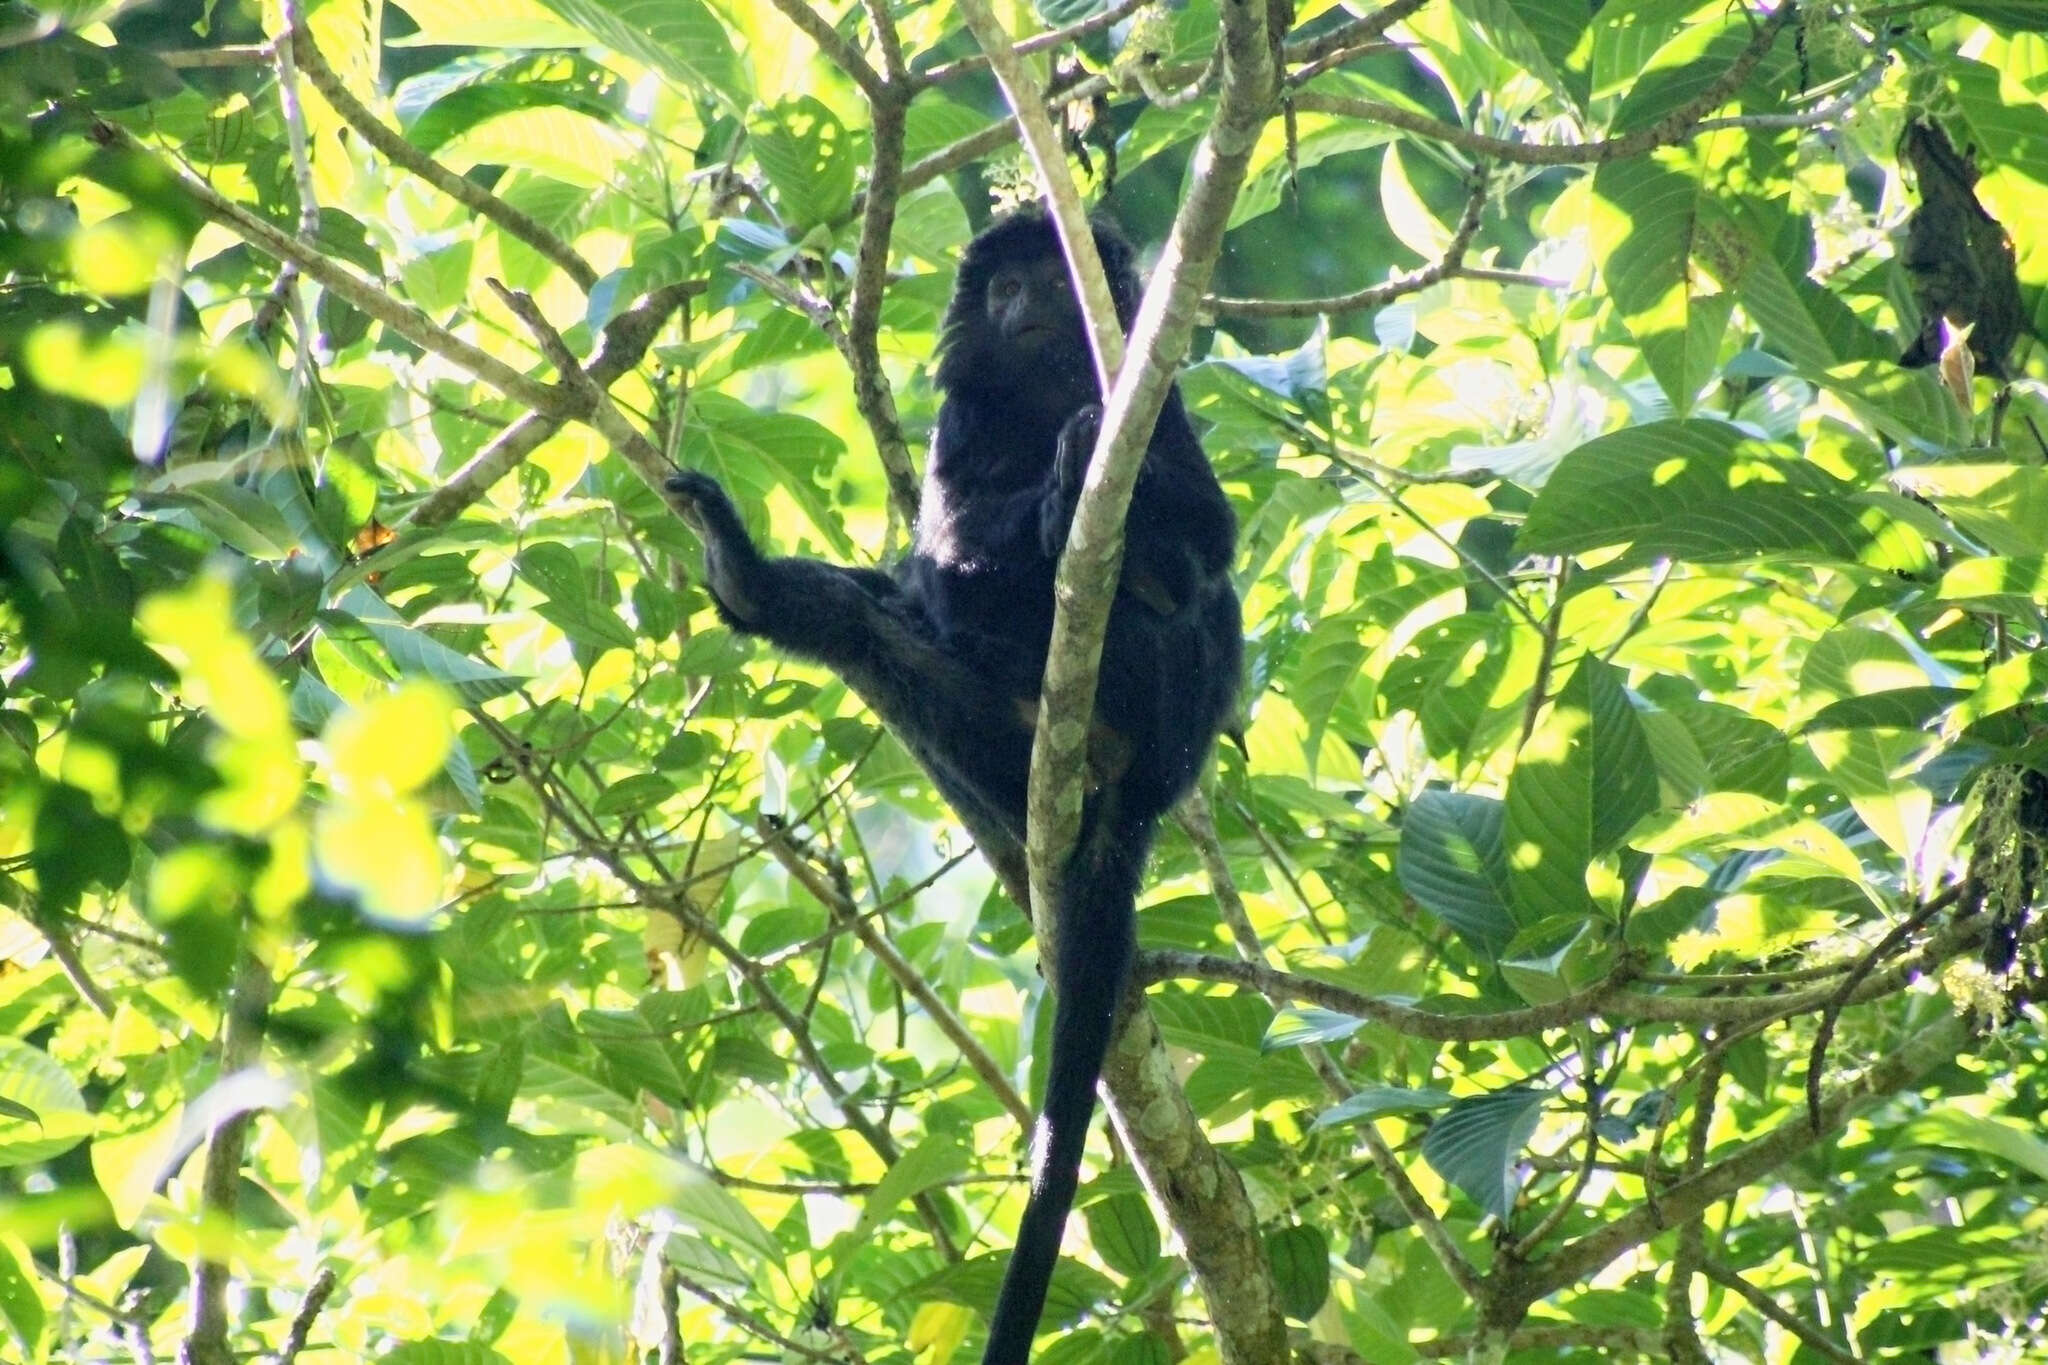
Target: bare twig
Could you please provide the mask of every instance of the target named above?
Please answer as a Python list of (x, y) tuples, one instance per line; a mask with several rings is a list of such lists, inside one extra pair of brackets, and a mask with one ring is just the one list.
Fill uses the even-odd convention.
[(296, 240), (244, 207), (228, 199), (190, 171), (156, 156), (124, 129), (103, 121), (93, 124), (93, 135), (104, 145), (119, 145), (151, 160), (195, 202), (204, 215), (232, 231), (256, 249), (277, 260), (295, 265), (306, 277), (417, 346), (461, 368), (512, 399), (540, 411), (563, 412), (564, 396), (558, 389), (535, 381), (471, 343), (467, 342), (326, 255)]
[[(911, 88), (895, 77), (871, 98), (873, 152), (842, 350), (853, 373), (856, 404), (873, 437), (896, 511), (906, 526), (915, 520), (920, 499), (916, 476), (892, 392), (881, 365), (878, 337), (889, 250), (900, 195), (908, 100)], [(876, 23), (893, 36), (885, 15), (879, 15)], [(901, 54), (897, 51), (891, 65), (900, 66)]]
[(756, 822), (756, 830), (770, 854), (831, 913), (836, 921), (851, 929), (903, 990), (915, 1000), (1019, 1125), (1028, 1130), (1035, 1119), (1032, 1109), (997, 1062), (951, 1007), (939, 996), (915, 965), (906, 960), (874, 922), (831, 885), (795, 846), (787, 828), (764, 821)]
[(816, 44), (823, 54), (852, 78), (869, 100), (874, 101), (884, 97), (886, 82), (882, 76), (859, 50), (835, 30), (831, 23), (801, 0), (770, 0), (775, 8)]
[(53, 957), (74, 989), (93, 1010), (104, 1017), (112, 1017), (115, 1003), (90, 975), (72, 942), (59, 926), (35, 916), (32, 921), (49, 946)]
[(1617, 1257), (1655, 1237), (1665, 1226), (1694, 1217), (1709, 1205), (1749, 1185), (1813, 1145), (1821, 1136), (1872, 1104), (1918, 1081), (1923, 1074), (1949, 1061), (1972, 1035), (1968, 1022), (1951, 1014), (1905, 1041), (1869, 1070), (1833, 1089), (1823, 1098), (1823, 1129), (1818, 1134), (1803, 1116), (1782, 1122), (1762, 1136), (1661, 1193), (1658, 1211), (1639, 1206), (1567, 1245), (1546, 1260), (1521, 1269), (1505, 1289), (1515, 1297), (1531, 1303), (1595, 1273)]
[(290, 1323), (286, 1338), (273, 1358), (273, 1365), (291, 1365), (307, 1344), (312, 1325), (332, 1295), (338, 1283), (335, 1272), (330, 1268), (322, 1267), (309, 1287)]
[(1844, 1365), (1858, 1365), (1862, 1358), (1831, 1339), (1817, 1326), (1783, 1307), (1765, 1291), (1751, 1284), (1732, 1268), (1717, 1260), (1709, 1258), (1702, 1261), (1700, 1269), (1707, 1278), (1736, 1293), (1762, 1315), (1794, 1335), (1824, 1359)]
[(1465, 257), (1477, 233), (1487, 198), (1487, 183), (1483, 168), (1473, 172), (1470, 194), (1456, 227), (1439, 260), (1430, 265), (1404, 274), (1391, 281), (1342, 295), (1300, 300), (1273, 300), (1212, 296), (1204, 300), (1203, 307), (1219, 317), (1301, 317), (1383, 307), (1395, 299), (1425, 289), (1460, 272)]
[[(1678, 1234), (1678, 1248), (1667, 1279), (1665, 1298), (1665, 1343), (1672, 1357), (1682, 1365), (1709, 1365), (1710, 1358), (1700, 1336), (1691, 1303), (1691, 1286), (1704, 1261), (1704, 1210), (1684, 1223)], [(1722, 1052), (1711, 1052), (1699, 1082), (1683, 1171), (1684, 1178), (1696, 1177), (1704, 1167), (1709, 1135), (1716, 1110), (1722, 1074)]]
[(1957, 884), (1932, 897), (1912, 914), (1892, 927), (1856, 964), (1828, 996), (1809, 1052), (1806, 1088), (1809, 1118), (1818, 1131), (1821, 1121), (1821, 1081), (1837, 1021), (1842, 1011), (1852, 1000), (1858, 987), (1882, 961), (1909, 937), (1944, 909), (1960, 898), (1962, 886)]
[[(414, 508), (399, 525), (421, 530), (443, 527), (477, 502), (563, 426), (567, 419), (533, 412), (512, 426)], [(603, 330), (603, 344), (585, 371), (591, 382), (603, 390), (638, 365), (668, 319), (692, 297), (703, 292), (704, 281), (694, 280), (660, 286), (634, 307), (612, 318)], [(380, 552), (374, 557), (381, 564), (391, 559)], [(404, 540), (388, 548), (397, 553)]]

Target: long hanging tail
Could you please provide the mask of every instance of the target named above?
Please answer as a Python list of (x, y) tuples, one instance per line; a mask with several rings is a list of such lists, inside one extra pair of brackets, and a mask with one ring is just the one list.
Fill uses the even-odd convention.
[(1059, 910), (1055, 1012), (1044, 1104), (1035, 1132), (1032, 1186), (997, 1303), (982, 1365), (1026, 1365), (1075, 1195), (1099, 1077), (1135, 947), (1134, 902), (1153, 831), (1153, 820), (1119, 820), (1113, 813), (1097, 811), (1088, 824), (1067, 867)]

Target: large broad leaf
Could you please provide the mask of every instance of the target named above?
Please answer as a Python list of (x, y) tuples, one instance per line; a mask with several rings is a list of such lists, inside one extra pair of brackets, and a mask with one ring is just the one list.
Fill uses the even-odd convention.
[(1088, 1205), (1084, 1211), (1092, 1245), (1104, 1262), (1126, 1277), (1136, 1277), (1148, 1271), (1160, 1258), (1161, 1238), (1150, 1206), (1142, 1194), (1120, 1193)]
[(1916, 571), (1927, 563), (1923, 542), (1881, 505), (1822, 470), (1728, 424), (1706, 419), (1654, 422), (1597, 438), (1566, 455), (1541, 492), (1516, 543), (1523, 553), (1570, 554), (1631, 543), (1640, 551), (1711, 563), (1777, 556)]
[(1432, 1088), (1411, 1088), (1377, 1085), (1368, 1086), (1318, 1115), (1313, 1126), (1318, 1129), (1372, 1120), (1384, 1116), (1427, 1111), (1446, 1107), (1456, 1102), (1455, 1097), (1448, 1092)]
[(814, 96), (805, 95), (782, 103), (757, 115), (749, 124), (754, 151), (777, 194), (787, 222), (791, 223), (799, 237), (804, 230), (829, 224), (846, 212), (852, 199), (856, 165), (866, 160), (853, 138), (832, 110)]
[(1967, 535), (1997, 554), (2018, 557), (2048, 554), (2048, 466), (1996, 462), (1955, 462), (1902, 468), (1892, 477), (1902, 490), (1930, 500)]
[(1367, 1021), (1359, 1017), (1316, 1007), (1291, 1007), (1278, 1011), (1262, 1043), (1263, 1050), (1340, 1041), (1364, 1027)]
[(1284, 1313), (1291, 1318), (1304, 1322), (1321, 1308), (1328, 1295), (1330, 1282), (1329, 1243), (1321, 1229), (1311, 1224), (1295, 1224), (1277, 1230), (1266, 1238), (1269, 1261)]
[(1584, 877), (1593, 858), (1613, 850), (1636, 822), (1658, 807), (1658, 772), (1641, 720), (1627, 698), (1618, 670), (1589, 655), (1568, 680), (1518, 756), (1509, 784), (1503, 833), (1517, 922), (1526, 926), (1549, 918), (1583, 916), (1592, 908)]
[(1998, 1157), (2041, 1180), (2048, 1181), (2048, 1142), (2023, 1125), (1998, 1116), (1978, 1116), (1949, 1106), (1930, 1111), (1911, 1124), (1906, 1132), (1916, 1141), (1983, 1152)]
[(1488, 954), (1495, 953), (1513, 937), (1516, 925), (1509, 904), (1509, 872), (1502, 836), (1506, 811), (1501, 802), (1479, 795), (1429, 789), (1412, 803), (1403, 819), (1397, 869), (1402, 886), (1414, 899)]
[(736, 108), (744, 109), (753, 99), (751, 83), (721, 23), (701, 0), (542, 0), (548, 9), (612, 49), (623, 53), (688, 86), (716, 91)]
[(968, 1154), (950, 1139), (935, 1137), (925, 1140), (894, 1163), (867, 1200), (853, 1235), (857, 1243), (868, 1243), (884, 1219), (901, 1203), (964, 1172), (968, 1165)]
[(512, 1365), (508, 1358), (485, 1344), (471, 1341), (424, 1340), (406, 1343), (378, 1357), (376, 1365)]
[(39, 1049), (14, 1039), (0, 1039), (0, 1099), (8, 1102), (0, 1114), (0, 1168), (44, 1161), (72, 1148), (94, 1130), (94, 1120), (75, 1081), (61, 1065)]
[(1431, 1126), (1422, 1143), (1422, 1155), (1439, 1175), (1473, 1199), (1487, 1213), (1504, 1221), (1512, 1208), (1518, 1187), (1513, 1167), (1536, 1128), (1551, 1091), (1534, 1088), (1516, 1088), (1461, 1100)]
[(1645, 361), (1677, 412), (1686, 412), (1711, 375), (1736, 297), (1730, 293), (1694, 294), (1691, 259), (1705, 192), (1697, 177), (1672, 168), (1658, 158), (1609, 163), (1594, 174), (1593, 244), (1617, 311), (1640, 347)]
[(0, 1316), (20, 1350), (20, 1358), (26, 1360), (36, 1359), (47, 1315), (39, 1295), (24, 1266), (10, 1245), (0, 1241)]
[(406, 623), (393, 608), (365, 586), (351, 588), (340, 600), (340, 612), (355, 619), (383, 647), (402, 678), (428, 678), (451, 687), (467, 703), (476, 704), (514, 691), (525, 679), (481, 663), (444, 645), (426, 633)]

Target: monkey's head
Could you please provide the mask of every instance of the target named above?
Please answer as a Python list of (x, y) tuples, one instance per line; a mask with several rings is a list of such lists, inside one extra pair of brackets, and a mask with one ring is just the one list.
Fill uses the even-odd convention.
[[(947, 394), (1063, 412), (1099, 398), (1084, 322), (1054, 225), (1042, 208), (1028, 207), (996, 221), (974, 239), (964, 253), (942, 329), (937, 384)], [(1139, 293), (1131, 246), (1111, 224), (1097, 219), (1092, 226), (1121, 326), (1128, 331)]]

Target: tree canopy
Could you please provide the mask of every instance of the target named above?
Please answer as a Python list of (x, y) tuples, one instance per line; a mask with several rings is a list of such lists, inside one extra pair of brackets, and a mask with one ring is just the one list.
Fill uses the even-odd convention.
[(987, 867), (905, 751), (830, 674), (781, 659), (720, 627), (658, 481), (677, 464), (715, 473), (778, 551), (881, 564), (904, 547), (936, 399), (929, 368), (959, 249), (996, 211), (1026, 199), (1109, 214), (1158, 261), (1075, 534), (1039, 742), (1048, 811), (1077, 790), (1076, 739), (1146, 412), (1176, 377), (1238, 516), (1247, 654), (1241, 733), (1161, 838), (1139, 912), (1141, 1003), (1125, 1024), (1038, 1351), (1045, 1363), (2032, 1360), (2048, 1349), (2048, 1166), (2038, 907), (2048, 836), (2048, 228), (2048, 15), (2032, 0), (1037, 1), (169, 0), (0, 9), (0, 1358), (27, 1361), (949, 1365), (978, 1351), (1024, 1190), (1025, 1148), (1049, 1018), (1020, 869)]

